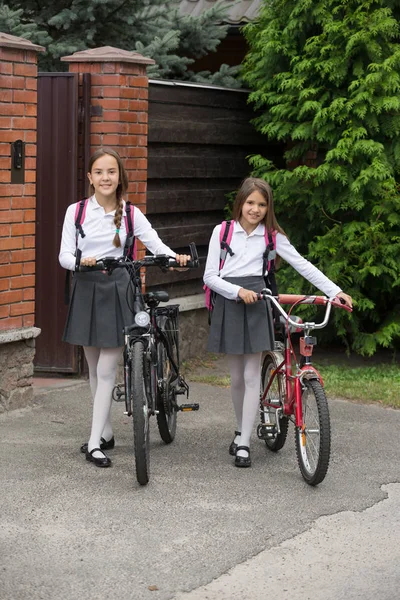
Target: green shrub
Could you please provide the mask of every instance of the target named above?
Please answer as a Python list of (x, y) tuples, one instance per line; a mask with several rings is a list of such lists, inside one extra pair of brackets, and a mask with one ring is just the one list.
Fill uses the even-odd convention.
[[(295, 246), (325, 273), (356, 300), (356, 308), (351, 318), (336, 310), (335, 320), (336, 334), (360, 354), (372, 355), (378, 346), (393, 347), (400, 341), (400, 201), (399, 185), (400, 171), (400, 60), (399, 27), (395, 2), (323, 0), (272, 0), (264, 4), (259, 20), (244, 27), (250, 50), (243, 66), (243, 77), (251, 89), (250, 100), (259, 114), (254, 121), (255, 127), (270, 139), (285, 144), (286, 168), (279, 168), (271, 161), (259, 155), (250, 158), (254, 174), (269, 181), (274, 191), (277, 216)], [(293, 270), (283, 269), (279, 279), (286, 290), (296, 284), (296, 291), (311, 291), (307, 283), (293, 277)]]

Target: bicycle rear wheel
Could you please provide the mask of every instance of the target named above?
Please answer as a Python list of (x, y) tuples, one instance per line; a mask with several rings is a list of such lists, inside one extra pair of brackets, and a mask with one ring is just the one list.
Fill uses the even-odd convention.
[(303, 428), (296, 427), (295, 434), (296, 451), (298, 463), (302, 476), (308, 484), (314, 486), (322, 482), (326, 475), (329, 465), (331, 440), (329, 411), (327, 399), (322, 385), (317, 379), (303, 380), (302, 403)]
[[(261, 424), (258, 428), (258, 436), (265, 441), (265, 443), (269, 450), (276, 452), (280, 450), (284, 445), (287, 437), (289, 421), (288, 417), (283, 415), (284, 396), (285, 395), (283, 374), (276, 374), (274, 380), (269, 388), (265, 398), (266, 403), (276, 405), (274, 406), (264, 406), (262, 402), (260, 404), (260, 412)], [(277, 352), (269, 352), (264, 359), (261, 375), (261, 394), (262, 396), (274, 372), (283, 361), (283, 355)]]
[(142, 341), (135, 341), (132, 346), (131, 399), (133, 423), (135, 464), (137, 481), (142, 485), (146, 485), (149, 480), (150, 455), (149, 446), (150, 437), (149, 428), (149, 409), (146, 388), (146, 379), (144, 357), (144, 349)]

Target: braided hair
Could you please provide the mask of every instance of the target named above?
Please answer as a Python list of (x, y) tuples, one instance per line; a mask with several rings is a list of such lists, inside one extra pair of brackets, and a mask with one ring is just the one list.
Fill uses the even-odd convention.
[[(107, 155), (114, 157), (118, 164), (119, 176), (119, 182), (116, 191), (116, 198), (117, 200), (115, 212), (114, 223), (116, 228), (116, 232), (113, 241), (113, 245), (118, 248), (121, 247), (121, 242), (119, 234), (123, 213), (123, 196), (128, 188), (128, 177), (120, 156), (116, 151), (108, 147), (103, 147), (94, 152), (89, 161), (88, 169), (90, 174), (91, 173), (94, 162), (102, 156)], [(94, 194), (94, 186), (89, 182), (88, 195), (91, 196)]]

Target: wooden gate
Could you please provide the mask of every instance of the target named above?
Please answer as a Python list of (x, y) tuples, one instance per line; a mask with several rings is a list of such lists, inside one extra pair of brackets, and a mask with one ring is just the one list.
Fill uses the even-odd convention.
[(58, 260), (63, 220), (67, 206), (78, 199), (78, 75), (71, 73), (38, 73), (38, 120), (37, 159), (36, 252), (36, 308), (35, 323), (42, 331), (36, 342), (35, 370), (62, 373), (77, 373), (79, 368), (78, 349), (61, 341), (67, 310), (64, 299), (65, 270), (60, 267)]

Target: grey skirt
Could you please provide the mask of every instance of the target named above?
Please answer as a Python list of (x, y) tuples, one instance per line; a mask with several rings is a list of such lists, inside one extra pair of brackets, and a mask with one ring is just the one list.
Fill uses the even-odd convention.
[[(268, 302), (260, 301), (249, 305), (226, 299), (217, 293), (214, 308), (212, 314), (208, 344), (208, 350), (211, 352), (231, 354), (250, 354), (274, 349), (274, 331), (271, 310)], [(226, 277), (224, 280), (248, 289), (259, 292), (266, 286), (263, 277)]]
[(133, 296), (131, 291), (128, 287), (129, 279), (128, 273), (123, 269), (117, 269), (110, 275), (97, 271), (74, 274), (69, 309), (63, 336), (63, 341), (76, 345), (101, 347), (119, 347), (124, 345), (123, 327), (133, 322), (133, 315), (128, 305), (127, 292), (129, 293), (129, 305), (133, 307)]

